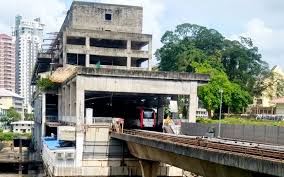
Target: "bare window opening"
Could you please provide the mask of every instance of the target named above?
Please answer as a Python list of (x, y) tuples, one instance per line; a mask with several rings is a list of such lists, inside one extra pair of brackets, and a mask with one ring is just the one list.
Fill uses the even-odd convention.
[(126, 66), (127, 64), (127, 58), (125, 57), (116, 57), (106, 56), (90, 55), (90, 64), (109, 65), (107, 66)]
[(131, 49), (134, 50), (139, 50), (148, 51), (148, 49), (149, 43), (147, 42), (131, 41)]
[(76, 45), (85, 45), (86, 39), (83, 37), (72, 37), (68, 36), (67, 39), (67, 44)]
[(135, 67), (146, 68), (147, 66), (147, 64), (148, 58), (131, 58), (131, 67)]
[(85, 65), (86, 55), (84, 54), (79, 54), (67, 53), (67, 64), (74, 65), (86, 66)]
[(112, 14), (106, 13), (105, 16), (105, 20), (107, 21), (111, 21), (112, 19)]
[(116, 40), (102, 39), (90, 38), (90, 46), (97, 47), (109, 48), (126, 49), (127, 47), (127, 41), (125, 40)]

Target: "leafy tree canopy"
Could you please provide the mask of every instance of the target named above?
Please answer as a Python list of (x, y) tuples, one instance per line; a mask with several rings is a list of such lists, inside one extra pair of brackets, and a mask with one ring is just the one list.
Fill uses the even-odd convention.
[(38, 80), (37, 79), (37, 84), (36, 84), (38, 88), (42, 91), (47, 91), (56, 89), (56, 84), (52, 82), (49, 78), (42, 78)]
[(262, 96), (265, 96), (271, 99), (280, 98), (280, 97), (284, 97), (284, 79), (283, 75), (279, 73), (272, 70), (272, 71), (267, 74), (262, 80), (261, 79), (255, 87), (262, 91)]
[(1, 118), (0, 121), (3, 123), (5, 124), (3, 125), (10, 126), (11, 122), (17, 121), (21, 119), (21, 114), (18, 113), (15, 108), (12, 107), (7, 110), (7, 115)]
[[(205, 27), (193, 24), (187, 24), (178, 25), (174, 31), (167, 31), (162, 37), (161, 42), (165, 45), (157, 50), (155, 54), (159, 63), (159, 70), (166, 71), (181, 71), (190, 72), (195, 70), (191, 64), (194, 62), (202, 63), (207, 60), (211, 61), (210, 65), (214, 68), (219, 66), (218, 70), (222, 69), (227, 75), (229, 80), (234, 83), (239, 84), (241, 88), (246, 90), (252, 95), (256, 95), (263, 91), (256, 87), (258, 81), (262, 80), (263, 76), (269, 72), (268, 64), (262, 60), (257, 47), (254, 46), (252, 40), (248, 38), (240, 37), (240, 41), (236, 41), (228, 40), (217, 31), (213, 29), (209, 29)], [(213, 58), (220, 61), (222, 65), (214, 66)]]
[(25, 113), (24, 116), (26, 121), (33, 121), (34, 119), (34, 115), (29, 113)]
[[(203, 63), (199, 63), (195, 62), (192, 63), (192, 67), (194, 68), (195, 72), (199, 73), (210, 74), (211, 78), (210, 82), (206, 85), (198, 87), (198, 96), (202, 101), (205, 107), (208, 111), (211, 117), (211, 112), (217, 110), (220, 105), (220, 90), (223, 90), (223, 104), (229, 108), (233, 112), (240, 113), (244, 107), (245, 109), (252, 100), (249, 93), (245, 91), (237, 84), (230, 82), (226, 74), (222, 69), (222, 65), (218, 60), (213, 58), (209, 59)], [(213, 63), (213, 60), (217, 62), (212, 65), (209, 63)]]

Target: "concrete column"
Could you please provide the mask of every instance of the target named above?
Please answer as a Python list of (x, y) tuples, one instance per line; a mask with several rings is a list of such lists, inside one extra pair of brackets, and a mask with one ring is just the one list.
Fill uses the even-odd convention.
[(164, 96), (163, 98), (162, 96), (158, 98), (158, 102), (157, 115), (157, 124), (159, 127), (157, 128), (162, 128), (163, 124), (164, 114)]
[(127, 40), (127, 69), (131, 69), (131, 40)]
[(152, 69), (152, 63), (151, 65), (152, 59), (152, 40), (149, 41), (148, 50), (148, 59), (149, 57), (148, 62), (148, 70), (151, 71)]
[(75, 104), (76, 106), (75, 102), (76, 104), (76, 87), (75, 82), (71, 82), (70, 85), (70, 116), (75, 116), (76, 114), (76, 109)]
[(82, 124), (84, 121), (84, 110), (85, 104), (84, 106), (85, 100), (85, 95), (84, 86), (85, 84), (80, 77), (81, 76), (77, 76), (76, 85), (76, 124)]
[(71, 116), (72, 116), (72, 87), (71, 89), (72, 85), (72, 82), (70, 82), (70, 84), (68, 86), (68, 115)]
[(90, 37), (86, 36), (86, 43), (85, 41), (86, 47), (86, 57), (85, 66), (88, 67), (89, 67), (90, 63), (90, 57), (89, 53), (90, 45)]
[(84, 120), (84, 110), (85, 104), (84, 106), (85, 98), (84, 84), (81, 79), (80, 76), (77, 76), (76, 85), (76, 158), (75, 162), (77, 167), (83, 166), (82, 165), (83, 152), (84, 134), (84, 130), (83, 126)]
[(72, 111), (73, 113), (73, 109), (77, 109), (73, 107), (73, 100), (74, 102), (73, 97), (74, 93), (73, 90), (74, 85), (73, 87), (73, 82), (70, 82), (69, 89), (69, 115), (72, 116), (73, 116)]
[[(176, 95), (172, 96), (171, 99), (172, 101), (176, 101), (178, 105), (178, 96)], [(172, 118), (174, 119), (178, 118), (178, 112), (172, 112)]]
[(90, 66), (90, 55), (87, 51), (86, 54), (85, 66), (88, 67)]
[(58, 120), (62, 120), (60, 118), (62, 115), (62, 111), (61, 107), (62, 103), (62, 99), (61, 95), (62, 97), (62, 93), (61, 89), (58, 89), (58, 108), (57, 106), (58, 112)]
[(158, 170), (160, 162), (159, 164), (159, 162), (151, 161), (143, 160), (139, 160), (140, 168), (141, 166), (142, 177), (157, 177)]
[(82, 165), (83, 156), (83, 152), (84, 136), (84, 132), (82, 130), (78, 130), (76, 127), (76, 150), (75, 163), (76, 167), (81, 167)]
[(46, 93), (43, 92), (42, 95), (42, 114), (41, 129), (41, 136), (44, 137), (45, 137), (45, 127), (46, 123), (45, 125), (46, 121)]
[(61, 112), (62, 114), (60, 115), (65, 116), (65, 103), (66, 105), (65, 101), (66, 103), (65, 96), (65, 90), (64, 86), (61, 90), (61, 104), (62, 102), (61, 108)]
[(67, 56), (66, 49), (67, 37), (65, 32), (63, 32), (63, 45), (62, 49), (63, 51), (62, 55), (63, 59), (62, 57), (63, 62), (63, 66), (65, 67), (67, 63)]
[(65, 110), (64, 108), (65, 114), (64, 112), (65, 116), (69, 116), (69, 97), (70, 95), (69, 90), (69, 86), (68, 85), (64, 87), (64, 96), (63, 100), (64, 98)]
[(198, 108), (198, 104), (197, 89), (197, 82), (192, 82), (191, 85), (190, 90), (189, 103), (188, 116), (189, 122), (194, 123), (196, 122), (196, 112)]

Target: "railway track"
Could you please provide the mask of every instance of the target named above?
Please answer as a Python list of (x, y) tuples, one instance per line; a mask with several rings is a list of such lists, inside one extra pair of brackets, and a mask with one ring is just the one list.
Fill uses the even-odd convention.
[(284, 163), (284, 147), (261, 144), (256, 143), (244, 142), (239, 142), (230, 140), (226, 140), (214, 138), (195, 137), (174, 135), (162, 133), (154, 132), (139, 130), (123, 130), (123, 134), (154, 140), (162, 142), (166, 142), (188, 147), (199, 148), (216, 151), (223, 151), (229, 153), (237, 153), (241, 155), (249, 155), (253, 156), (257, 158), (273, 160), (280, 161)]

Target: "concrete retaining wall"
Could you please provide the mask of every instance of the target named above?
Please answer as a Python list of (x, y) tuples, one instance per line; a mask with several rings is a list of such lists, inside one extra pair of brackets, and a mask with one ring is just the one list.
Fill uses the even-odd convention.
[[(276, 144), (284, 145), (284, 127), (262, 126), (239, 125), (221, 125), (221, 137), (235, 139), (236, 139), (259, 142), (265, 143)], [(205, 136), (207, 132), (212, 128), (215, 132), (215, 136), (217, 135), (218, 131), (218, 125), (216, 124), (211, 124), (191, 123), (182, 123), (181, 130), (182, 134), (193, 136)]]

